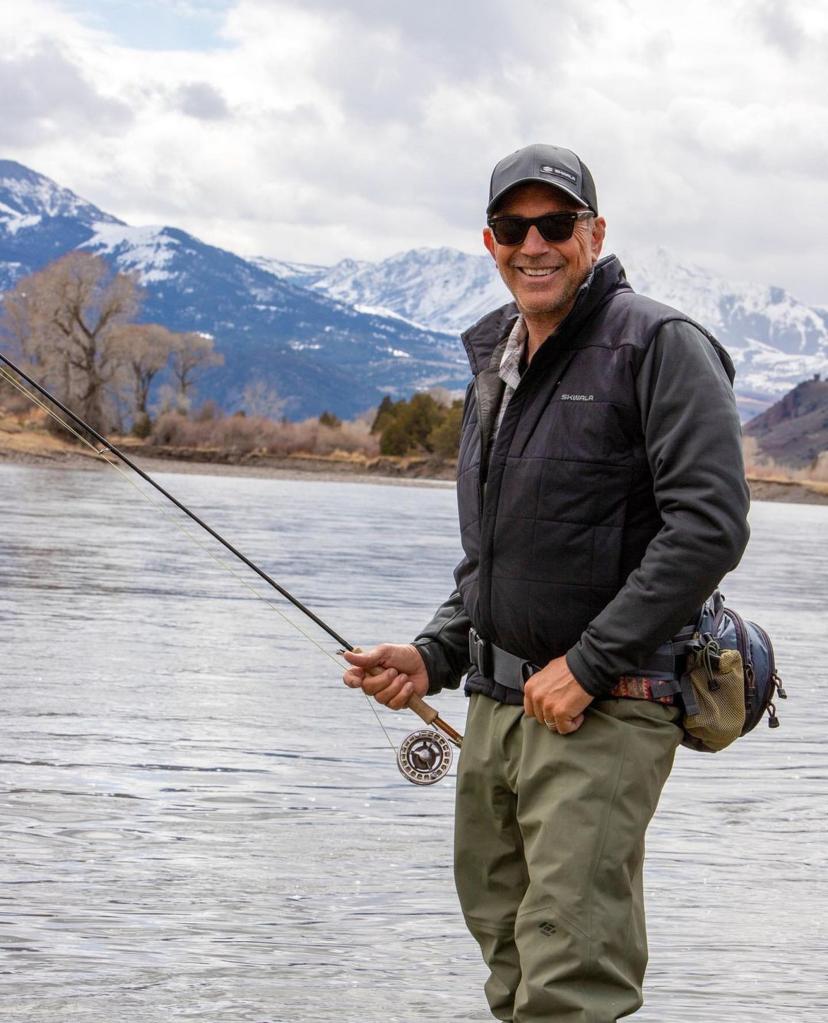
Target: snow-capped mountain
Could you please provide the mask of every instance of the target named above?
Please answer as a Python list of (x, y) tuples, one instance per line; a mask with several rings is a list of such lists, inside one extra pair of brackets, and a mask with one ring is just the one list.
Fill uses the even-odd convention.
[(258, 256), (249, 260), (260, 268), (269, 272), (282, 279), (290, 281), (295, 284), (304, 285), (309, 285), (314, 283), (328, 272), (330, 267), (323, 265), (299, 263)]
[(682, 310), (706, 327), (728, 348), (736, 367), (736, 390), (743, 413), (756, 414), (783, 395), (800, 381), (828, 369), (828, 310), (799, 302), (782, 288), (766, 285), (727, 281), (699, 267), (679, 263), (661, 248), (647, 253), (637, 253), (624, 260), (629, 280), (638, 291)]
[(224, 365), (208, 372), (199, 388), (200, 397), (216, 399), (224, 408), (235, 408), (246, 385), (261, 382), (287, 400), (286, 412), (295, 419), (329, 410), (340, 416), (350, 416), (377, 405), (385, 393), (401, 398), (416, 390), (439, 385), (454, 390), (464, 388), (469, 373), (464, 356), (447, 335), (409, 325), (398, 316), (366, 314), (316, 291), (295, 285), (284, 277), (297, 276), (291, 264), (279, 264), (279, 274), (172, 227), (132, 227), (90, 205), (48, 179), (17, 164), (0, 162), (0, 290), (74, 248), (101, 255), (122, 271), (136, 273), (146, 292), (141, 318), (183, 331), (201, 331), (214, 337), (217, 349), (224, 355)]
[[(384, 393), (400, 397), (433, 385), (461, 391), (468, 380), (468, 367), (456, 333), (510, 298), (489, 257), (445, 248), (412, 250), (375, 263), (345, 260), (330, 267), (259, 257), (250, 260), (215, 247), (173, 227), (131, 227), (41, 175), (12, 161), (0, 161), (0, 291), (66, 252), (79, 248), (100, 254), (122, 270), (135, 272), (147, 290), (142, 319), (162, 323), (175, 330), (196, 330), (213, 335), (226, 363), (206, 377), (200, 393), (231, 409), (248, 382), (261, 381), (289, 400), (287, 411), (293, 417), (317, 414), (325, 408), (346, 417), (378, 403)], [(729, 282), (660, 250), (622, 254), (630, 281), (637, 290), (681, 309), (716, 334), (728, 348), (737, 366), (736, 393), (745, 418), (769, 406), (799, 381), (828, 371), (828, 310), (800, 303), (779, 287)]]
[(47, 178), (13, 161), (0, 160), (0, 291), (6, 290), (20, 277), (58, 257), (78, 245), (88, 237), (93, 224), (120, 224), (118, 220)]
[[(714, 333), (729, 349), (737, 368), (736, 390), (743, 416), (751, 415), (763, 409), (803, 379), (828, 369), (828, 310), (803, 304), (778, 287), (726, 281), (703, 269), (678, 261), (662, 248), (649, 252), (635, 253), (622, 259), (631, 284), (640, 292), (682, 310)], [(375, 263), (344, 260), (319, 276), (311, 275), (310, 286), (357, 307), (387, 310), (431, 329), (458, 332), (487, 312), (510, 299), (489, 255), (474, 256), (449, 249), (418, 249)]]
[(489, 311), (509, 301), (510, 297), (488, 256), (477, 257), (448, 248), (414, 250), (393, 256), (379, 263), (345, 260), (330, 268), (311, 283), (311, 287), (351, 305), (388, 310), (412, 322), (434, 329), (457, 334)]

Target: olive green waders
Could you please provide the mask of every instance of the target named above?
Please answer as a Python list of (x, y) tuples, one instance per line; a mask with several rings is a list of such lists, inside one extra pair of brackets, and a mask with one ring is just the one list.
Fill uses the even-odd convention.
[(455, 853), (456, 885), (467, 925), (478, 942), (490, 972), (485, 991), (494, 1017), (515, 1023), (612, 1023), (640, 1008), (647, 955), (642, 879), (645, 834), (681, 738), (677, 709), (639, 699), (608, 699), (590, 705), (580, 730), (565, 736), (551, 732), (519, 708), (479, 695), (472, 695), (458, 772)]

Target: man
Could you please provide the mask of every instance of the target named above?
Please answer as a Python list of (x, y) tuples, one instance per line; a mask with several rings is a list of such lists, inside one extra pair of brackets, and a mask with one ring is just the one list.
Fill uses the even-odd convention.
[(344, 680), (396, 710), (415, 692), (423, 696), (465, 679), (470, 705), (457, 782), (455, 877), (465, 919), (491, 971), (485, 988), (493, 1016), (516, 1023), (610, 1023), (638, 1009), (647, 956), (642, 887), (644, 836), (680, 741), (677, 664), (671, 644), (725, 573), (736, 566), (747, 541), (747, 501), (730, 359), (711, 336), (683, 314), (632, 292), (617, 257), (600, 258), (605, 231), (591, 174), (578, 156), (566, 149), (534, 144), (499, 161), (492, 174), (484, 242), (515, 302), (484, 317), (462, 337), (475, 375), (467, 397), (458, 464), (458, 500), (464, 557), (455, 572), (456, 590), (412, 644), (379, 646), (365, 655), (352, 655)]

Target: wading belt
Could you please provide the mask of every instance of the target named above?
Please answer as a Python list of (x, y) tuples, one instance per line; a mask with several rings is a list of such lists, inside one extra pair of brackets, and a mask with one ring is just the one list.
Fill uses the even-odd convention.
[[(688, 625), (670, 641), (661, 645), (636, 674), (622, 677), (608, 696), (644, 699), (665, 703), (673, 703), (675, 695), (682, 691), (681, 680), (685, 665), (685, 644), (694, 636), (695, 623)], [(526, 681), (538, 670), (538, 666), (507, 651), (482, 637), (473, 627), (469, 633), (469, 654), (471, 662), (483, 676), (506, 688), (522, 692)]]

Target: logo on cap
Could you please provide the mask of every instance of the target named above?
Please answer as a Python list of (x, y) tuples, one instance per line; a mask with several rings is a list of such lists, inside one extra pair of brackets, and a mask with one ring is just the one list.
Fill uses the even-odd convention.
[(574, 174), (561, 168), (548, 165), (543, 165), (539, 168), (541, 173), (559, 176), (564, 178), (571, 182), (573, 185), (577, 185), (577, 179)]

